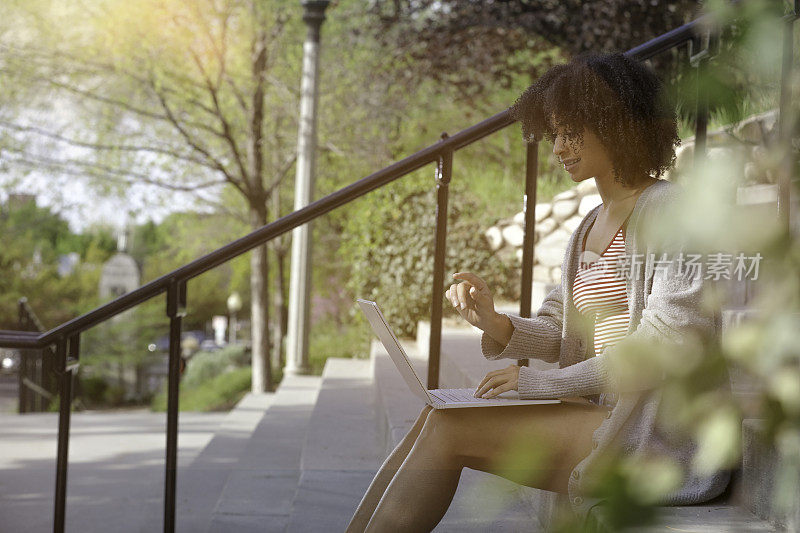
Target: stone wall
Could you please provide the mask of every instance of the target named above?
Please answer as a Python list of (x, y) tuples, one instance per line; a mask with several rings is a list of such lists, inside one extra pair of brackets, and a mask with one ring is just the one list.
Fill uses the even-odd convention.
[[(551, 202), (537, 203), (535, 207), (534, 265), (533, 270), (534, 281), (549, 283), (559, 283), (561, 276), (561, 265), (568, 240), (586, 214), (602, 202), (593, 179), (582, 182), (573, 188), (556, 195)], [(491, 246), (503, 260), (521, 262), (524, 231), (524, 212), (520, 212), (508, 219), (501, 220), (484, 232)]]

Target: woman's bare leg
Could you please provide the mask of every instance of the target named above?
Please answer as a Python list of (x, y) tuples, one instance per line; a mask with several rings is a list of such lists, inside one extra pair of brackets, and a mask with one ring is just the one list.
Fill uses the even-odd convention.
[[(386, 489), (367, 526), (367, 531), (429, 531), (437, 525), (448, 509), (456, 490), (461, 471), (464, 466), (500, 475), (516, 482), (548, 490), (565, 492), (569, 474), (576, 464), (591, 452), (591, 435), (604, 419), (607, 410), (582, 401), (552, 405), (517, 406), (498, 408), (470, 408), (432, 411), (404, 462)], [(537, 454), (546, 447), (546, 457), (536, 465), (520, 463), (525, 460), (524, 446), (530, 453)], [(520, 450), (521, 444), (523, 453), (515, 459), (514, 453)]]
[(346, 533), (364, 532), (373, 513), (390, 482), (405, 460), (409, 452), (412, 448), (423, 426), (432, 407), (426, 404), (412, 427), (386, 459), (376, 474), (362, 499), (347, 528)]

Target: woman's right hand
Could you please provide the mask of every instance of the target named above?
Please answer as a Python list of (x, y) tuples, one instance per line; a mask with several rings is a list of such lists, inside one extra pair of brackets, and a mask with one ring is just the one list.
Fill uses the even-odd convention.
[(468, 323), (485, 331), (495, 323), (497, 314), (494, 307), (493, 297), (486, 283), (477, 275), (467, 272), (453, 273), (453, 279), (464, 281), (451, 285), (445, 294), (457, 311)]

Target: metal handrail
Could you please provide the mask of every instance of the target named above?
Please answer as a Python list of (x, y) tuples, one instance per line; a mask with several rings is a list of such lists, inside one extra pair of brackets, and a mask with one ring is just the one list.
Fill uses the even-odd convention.
[[(56, 394), (55, 385), (52, 374), (55, 360), (55, 352), (52, 345), (41, 349), (31, 350), (25, 349), (19, 350), (20, 356), (20, 362), (18, 370), (18, 413), (22, 413), (46, 411)], [(18, 326), (20, 330), (35, 337), (46, 331), (46, 328), (26, 298), (22, 297), (18, 301)]]

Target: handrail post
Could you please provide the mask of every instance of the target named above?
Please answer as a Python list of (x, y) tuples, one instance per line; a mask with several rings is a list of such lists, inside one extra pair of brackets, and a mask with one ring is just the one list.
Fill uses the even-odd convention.
[(70, 426), (72, 392), (73, 372), (77, 367), (77, 363), (79, 359), (79, 333), (68, 339), (59, 339), (56, 346), (56, 371), (59, 376), (59, 390), (60, 402), (58, 432), (55, 495), (54, 524), (54, 533), (63, 533), (65, 526), (65, 514)]
[(790, 207), (792, 183), (792, 176), (794, 168), (794, 160), (792, 152), (792, 130), (794, 126), (795, 118), (792, 103), (792, 79), (794, 22), (798, 12), (798, 0), (794, 4), (793, 16), (787, 16), (784, 22), (783, 35), (781, 81), (779, 108), (779, 146), (784, 152), (778, 182), (778, 215), (779, 223), (786, 229), (787, 234), (791, 235), (791, 226)]
[(693, 162), (694, 168), (698, 168), (706, 156), (708, 112), (708, 97), (705, 77), (707, 73), (707, 67), (712, 47), (716, 42), (716, 36), (711, 34), (711, 30), (705, 29), (702, 33), (693, 37), (689, 42), (689, 62), (695, 68), (696, 82), (696, 108), (695, 141)]
[[(538, 175), (538, 155), (539, 141), (526, 142), (526, 158), (525, 191), (523, 203), (524, 219), (524, 232), (522, 250), (522, 262), (520, 304), (520, 317), (530, 318), (532, 313), (532, 292), (535, 231), (535, 211)], [(528, 366), (528, 359), (521, 359), (517, 361), (519, 366)]]
[[(433, 278), (432, 302), (429, 347), (427, 389), (435, 389), (439, 387), (439, 370), (440, 362), (444, 280), (449, 182), (452, 176), (453, 152), (450, 148), (441, 153), (437, 164), (436, 177), (437, 202), (436, 211), (436, 225)], [(449, 136), (444, 132), (440, 138), (444, 140)]]
[[(18, 383), (18, 414), (28, 413), (31, 409), (28, 402), (29, 395), (28, 388), (24, 382), (24, 378), (29, 376), (29, 361), (31, 357), (32, 350), (20, 350), (20, 365), (17, 373)], [(28, 328), (28, 316), (25, 307), (26, 298), (19, 298), (17, 307), (18, 309), (18, 326), (20, 331), (26, 331)]]
[(167, 293), (167, 315), (170, 319), (168, 381), (167, 419), (165, 475), (164, 529), (165, 533), (173, 533), (175, 529), (175, 501), (176, 487), (179, 385), (181, 361), (181, 338), (182, 318), (186, 313), (186, 281), (174, 279), (170, 281)]

